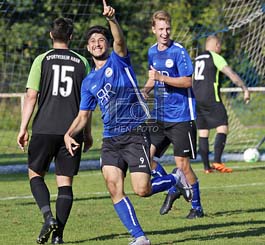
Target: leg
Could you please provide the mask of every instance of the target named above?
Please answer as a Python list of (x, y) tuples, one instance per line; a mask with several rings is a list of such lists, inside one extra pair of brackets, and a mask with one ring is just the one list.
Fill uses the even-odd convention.
[(199, 132), (199, 151), (203, 162), (204, 168), (205, 173), (209, 173), (212, 172), (209, 162), (209, 144), (208, 140), (209, 136), (209, 130), (205, 129), (200, 129)]
[(192, 202), (191, 200), (192, 207), (189, 214), (188, 214), (187, 218), (191, 219), (204, 216), (200, 200), (200, 196), (199, 183), (195, 174), (192, 168), (191, 169), (190, 161), (188, 157), (175, 157), (175, 159), (177, 167), (183, 171), (187, 179), (191, 185), (192, 187), (193, 193)]
[(214, 151), (214, 162), (218, 163), (222, 163), (221, 158), (223, 151), (225, 146), (226, 140), (228, 129), (229, 128), (225, 125), (224, 125), (216, 128), (217, 133), (215, 138)]
[(63, 240), (63, 232), (69, 216), (70, 214), (73, 202), (73, 194), (72, 187), (73, 177), (64, 176), (60, 175), (56, 175), (57, 186), (58, 188), (58, 193), (56, 203), (56, 219), (58, 223), (58, 229), (53, 232), (52, 237), (52, 244), (60, 244), (64, 243)]
[(221, 172), (226, 173), (231, 173), (233, 169), (225, 167), (221, 160), (221, 157), (223, 153), (226, 141), (228, 131), (228, 127), (227, 125), (223, 125), (216, 128), (217, 133), (215, 138), (214, 151), (214, 161), (213, 165), (215, 169)]
[(57, 228), (57, 222), (54, 218), (51, 211), (50, 204), (50, 194), (46, 184), (45, 185), (44, 178), (44, 173), (40, 175), (40, 174), (37, 173), (30, 169), (29, 168), (28, 173), (30, 181), (30, 185), (32, 193), (43, 215), (44, 219), (44, 224), (42, 228), (38, 238), (37, 239), (37, 243), (42, 244), (43, 244), (48, 241), (51, 232)]
[(133, 206), (129, 199), (124, 192), (124, 174), (121, 169), (114, 166), (105, 165), (102, 169), (102, 172), (109, 192), (116, 212), (118, 215), (121, 221), (131, 235), (133, 237), (136, 239), (145, 236), (145, 235), (139, 223)]
[(166, 175), (167, 175), (167, 173), (160, 163), (157, 163), (159, 162), (153, 160), (154, 157), (156, 152), (156, 145), (155, 147), (152, 143), (151, 145), (150, 150), (151, 167), (151, 173), (152, 177), (160, 177)]

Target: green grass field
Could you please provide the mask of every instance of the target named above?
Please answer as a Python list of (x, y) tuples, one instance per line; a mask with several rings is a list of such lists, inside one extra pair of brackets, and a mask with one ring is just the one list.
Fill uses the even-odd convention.
[[(190, 208), (190, 204), (185, 202), (183, 198), (176, 201), (173, 209), (168, 215), (159, 216), (159, 210), (165, 196), (163, 192), (152, 197), (146, 198), (140, 198), (132, 193), (129, 175), (126, 180), (126, 190), (135, 207), (139, 221), (153, 245), (182, 244), (197, 245), (195, 244), (209, 245), (244, 244), (248, 245), (265, 244), (265, 217), (264, 192), (265, 182), (264, 178), (265, 172), (265, 165), (263, 161), (255, 164), (239, 163), (231, 163), (227, 165), (235, 170), (232, 174), (215, 173), (207, 175), (202, 172), (202, 164), (194, 163), (193, 168), (200, 179), (201, 195), (202, 202), (206, 216), (200, 219), (189, 220), (185, 218)], [(129, 243), (129, 235), (116, 216), (102, 177), (100, 171), (82, 171), (75, 179), (74, 187), (75, 199), (70, 218), (66, 227), (64, 239), (66, 244), (115, 245), (125, 245)], [(32, 198), (26, 174), (19, 174), (15, 175), (0, 175), (0, 225), (1, 229), (0, 244), (6, 245), (13, 244), (27, 245), (34, 244), (42, 225), (42, 218), (37, 206)], [(53, 210), (55, 205), (56, 188), (54, 174), (48, 174), (46, 178), (51, 194)], [(174, 167), (166, 165), (166, 169), (169, 171)]]

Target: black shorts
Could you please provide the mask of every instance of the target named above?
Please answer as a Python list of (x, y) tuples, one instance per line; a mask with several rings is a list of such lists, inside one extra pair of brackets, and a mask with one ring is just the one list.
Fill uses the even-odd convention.
[(156, 151), (155, 156), (160, 158), (164, 153), (167, 149), (171, 142), (173, 144), (174, 156), (184, 157), (188, 157), (192, 159), (196, 159), (196, 141), (197, 133), (195, 121), (186, 121), (188, 122), (172, 123), (158, 122), (156, 126), (157, 130), (150, 131), (151, 139), (151, 143), (156, 147)]
[(50, 166), (51, 161), (54, 159), (55, 165), (55, 171), (56, 175), (68, 176), (71, 177), (77, 174), (80, 166), (82, 143), (82, 139), (81, 135), (80, 135), (74, 139), (80, 144), (80, 148), (78, 148), (73, 157), (69, 153), (65, 146), (64, 139), (64, 135), (33, 134), (31, 138), (29, 145), (28, 152), (28, 167), (32, 170), (39, 174), (43, 173), (48, 171)]
[(200, 129), (212, 129), (222, 125), (228, 125), (228, 118), (226, 110), (223, 104), (224, 103), (216, 103), (209, 105), (204, 105), (197, 102), (196, 106), (197, 118), (196, 122), (197, 124), (197, 128)]
[(105, 165), (109, 165), (118, 167), (122, 170), (125, 176), (128, 168), (130, 172), (142, 172), (150, 174), (151, 173), (150, 162), (150, 137), (148, 132), (144, 132), (136, 129), (131, 132), (120, 135), (115, 137), (105, 138), (103, 140), (101, 156), (101, 168)]

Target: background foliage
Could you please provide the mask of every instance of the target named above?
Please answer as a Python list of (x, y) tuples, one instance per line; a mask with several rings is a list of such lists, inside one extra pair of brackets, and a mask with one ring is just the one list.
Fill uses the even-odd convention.
[[(5, 34), (0, 36), (0, 92), (23, 92), (31, 64), (34, 58), (39, 54), (51, 48), (51, 42), (48, 35), (50, 24), (56, 17), (62, 16), (72, 18), (75, 24), (74, 38), (71, 44), (71, 48), (81, 53), (89, 59), (85, 46), (85, 32), (91, 26), (97, 24), (108, 25), (102, 15), (102, 0), (93, 1), (77, 0), (54, 0), (38, 1), (22, 0), (24, 1), (1, 1), (0, 20), (0, 32)], [(180, 0), (174, 1), (164, 0), (142, 1), (134, 1), (120, 0), (118, 1), (107, 1), (116, 9), (117, 17), (121, 24), (124, 31), (135, 68), (140, 84), (143, 84), (146, 78), (147, 64), (146, 58), (148, 47), (155, 42), (154, 37), (151, 32), (151, 16), (154, 11), (161, 9), (167, 10), (172, 16), (172, 38), (184, 44), (189, 51), (193, 58), (199, 51), (203, 49), (204, 37), (212, 33), (220, 33), (223, 38), (223, 55), (226, 57), (231, 57), (231, 52), (240, 53), (239, 36), (224, 32), (225, 26), (222, 11), (225, 1), (213, 0), (202, 0), (198, 1), (192, 0)], [(231, 61), (236, 64), (236, 60)], [(245, 64), (249, 64), (246, 59)], [(240, 32), (240, 36), (244, 35)]]

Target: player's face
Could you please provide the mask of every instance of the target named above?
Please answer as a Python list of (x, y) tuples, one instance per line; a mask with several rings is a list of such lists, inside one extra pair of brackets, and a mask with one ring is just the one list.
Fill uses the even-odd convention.
[(216, 45), (215, 52), (219, 54), (220, 52), (221, 54), (221, 42), (217, 41), (216, 40)]
[(108, 54), (108, 50), (109, 46), (108, 42), (104, 35), (103, 35), (99, 33), (93, 33), (88, 41), (87, 48), (88, 50), (95, 59), (103, 59), (107, 58)]
[(167, 22), (163, 20), (158, 20), (155, 22), (155, 26), (152, 27), (152, 30), (156, 37), (158, 44), (167, 45), (169, 43), (170, 37), (171, 27), (170, 23)]

